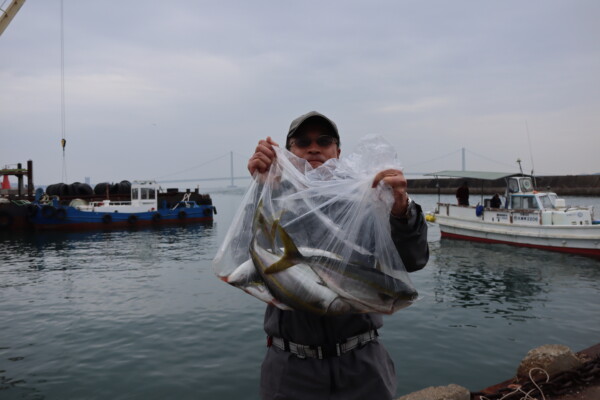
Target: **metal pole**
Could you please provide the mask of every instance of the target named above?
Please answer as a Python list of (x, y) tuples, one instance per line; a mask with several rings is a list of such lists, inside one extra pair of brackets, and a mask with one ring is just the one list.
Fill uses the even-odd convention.
[(465, 153), (465, 149), (463, 146), (462, 151), (462, 171), (466, 171), (466, 162)]
[(18, 183), (18, 195), (20, 198), (23, 194), (23, 176), (22, 165), (23, 164), (19, 163), (17, 165), (17, 171), (18, 171), (16, 175), (17, 175)]
[(27, 177), (28, 185), (27, 192), (29, 196), (33, 196), (34, 185), (33, 178), (33, 164), (32, 160), (28, 160), (27, 163)]

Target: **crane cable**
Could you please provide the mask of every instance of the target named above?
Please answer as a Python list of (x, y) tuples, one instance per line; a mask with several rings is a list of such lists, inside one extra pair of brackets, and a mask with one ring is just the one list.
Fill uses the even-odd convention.
[(65, 79), (64, 52), (64, 23), (63, 0), (61, 0), (61, 5), (60, 10), (61, 14), (60, 19), (60, 25), (61, 55), (61, 131), (62, 137), (61, 141), (62, 153), (62, 182), (67, 182), (67, 177), (66, 156), (65, 152), (66, 142), (66, 122), (65, 99)]

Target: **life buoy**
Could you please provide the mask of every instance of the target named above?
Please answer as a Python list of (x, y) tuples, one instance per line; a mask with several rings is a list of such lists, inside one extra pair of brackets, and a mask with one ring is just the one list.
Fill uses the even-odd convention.
[(42, 216), (46, 218), (53, 218), (55, 215), (56, 211), (55, 207), (54, 207), (50, 205), (46, 205), (42, 207), (41, 212)]
[(187, 217), (187, 213), (183, 210), (178, 213), (178, 218), (181, 220), (185, 219)]
[(13, 216), (9, 214), (10, 213), (4, 211), (0, 211), (0, 229), (4, 229), (9, 227), (12, 225), (13, 221)]
[(106, 224), (110, 224), (112, 221), (112, 216), (109, 214), (104, 214), (102, 218), (102, 222)]
[(138, 218), (136, 215), (130, 215), (127, 220), (129, 224), (133, 225), (137, 222)]
[(55, 213), (55, 217), (60, 220), (64, 220), (66, 218), (67, 214), (65, 209), (63, 208), (58, 208)]
[(155, 213), (154, 215), (153, 213), (152, 220), (153, 222), (157, 222), (161, 219), (161, 215), (159, 213)]

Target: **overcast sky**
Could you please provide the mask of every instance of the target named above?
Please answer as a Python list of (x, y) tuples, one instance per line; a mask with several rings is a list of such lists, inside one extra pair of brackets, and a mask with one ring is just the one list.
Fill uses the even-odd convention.
[[(233, 152), (235, 175), (246, 175), (246, 163), (259, 139), (269, 135), (282, 144), (291, 119), (313, 109), (332, 117), (340, 129), (343, 157), (365, 134), (380, 134), (393, 144), (407, 173), (461, 168), (461, 148), (466, 148), (466, 169), (505, 171), (519, 170), (515, 159), (522, 158), (524, 169), (541, 175), (600, 173), (600, 4), (597, 0), (473, 1), (275, 1), (118, 1), (64, 0), (64, 46), (66, 165), (68, 183), (91, 177), (92, 183), (123, 180), (204, 178), (229, 175), (229, 152)], [(34, 160), (35, 183), (44, 185), (62, 181), (61, 64), (61, 0), (27, 0), (0, 40), (0, 165)]]

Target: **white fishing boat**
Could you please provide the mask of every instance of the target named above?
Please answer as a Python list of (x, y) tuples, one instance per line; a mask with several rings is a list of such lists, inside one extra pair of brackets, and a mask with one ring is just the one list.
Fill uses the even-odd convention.
[(506, 188), (501, 206), (495, 209), (490, 206), (490, 199), (486, 199), (482, 196), (479, 204), (468, 206), (438, 202), (432, 218), (439, 226), (442, 237), (490, 243), (499, 243), (600, 257), (600, 221), (594, 220), (593, 207), (569, 206), (553, 192), (535, 191), (533, 177), (510, 173), (467, 171), (442, 171), (429, 174), (438, 177), (447, 177), (488, 180), (505, 179)]

